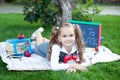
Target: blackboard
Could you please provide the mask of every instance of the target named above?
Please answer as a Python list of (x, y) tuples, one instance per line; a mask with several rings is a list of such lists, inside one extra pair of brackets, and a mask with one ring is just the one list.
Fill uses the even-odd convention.
[(83, 36), (84, 41), (86, 45), (86, 47), (95, 48), (101, 45), (101, 27), (102, 27), (100, 23), (94, 22), (87, 22), (72, 20), (67, 21), (70, 22), (70, 23), (79, 25), (80, 29), (81, 28)]

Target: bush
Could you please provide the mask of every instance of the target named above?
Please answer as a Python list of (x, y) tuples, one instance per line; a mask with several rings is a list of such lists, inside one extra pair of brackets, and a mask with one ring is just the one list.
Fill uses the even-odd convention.
[(39, 0), (35, 0), (37, 1), (31, 0), (27, 1), (25, 1), (24, 4), (24, 11), (23, 9), (25, 16), (24, 20), (25, 19), (27, 21), (32, 22), (30, 23), (37, 22), (42, 22), (42, 24), (55, 24), (55, 19), (54, 18), (56, 11), (55, 6), (54, 8), (54, 4), (51, 3), (51, 0), (48, 1), (42, 0), (43, 1)]
[(86, 0), (86, 3), (80, 2), (77, 4), (76, 8), (72, 11), (73, 19), (83, 21), (93, 21), (93, 16), (97, 14), (101, 11), (98, 7), (94, 6), (94, 0)]

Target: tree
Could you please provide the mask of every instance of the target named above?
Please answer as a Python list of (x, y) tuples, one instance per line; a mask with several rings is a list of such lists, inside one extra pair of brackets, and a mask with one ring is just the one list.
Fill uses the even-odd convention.
[[(83, 0), (31, 0), (27, 1), (29, 0), (24, 0), (24, 14), (26, 15), (25, 18), (26, 21), (30, 21), (32, 24), (32, 22), (36, 22), (40, 21), (44, 24), (52, 24), (56, 25), (55, 24), (59, 25), (64, 23), (69, 20), (73, 18), (73, 15), (75, 15), (75, 16), (79, 14), (79, 13), (82, 14), (78, 16), (83, 20), (89, 21), (93, 19), (88, 19), (92, 17), (89, 16), (89, 12), (88, 11), (90, 6), (93, 5), (94, 0), (84, 0), (87, 1), (83, 4), (86, 4), (84, 8), (80, 7), (82, 9), (79, 9), (77, 8), (75, 3), (77, 3), (75, 2), (79, 3)], [(94, 8), (94, 13), (92, 14), (96, 14), (98, 12), (99, 12), (98, 8)], [(78, 11), (72, 12), (73, 10), (77, 10), (77, 9), (81, 11)], [(96, 11), (97, 9), (97, 12)], [(75, 13), (76, 12), (78, 13)]]
[[(40, 18), (41, 18), (44, 24), (48, 23), (47, 24), (53, 23), (53, 24), (57, 23), (58, 25), (63, 23), (69, 20), (70, 19), (72, 19), (72, 14), (71, 12), (74, 7), (73, 4), (75, 0), (48, 0), (50, 1), (44, 0), (31, 0), (23, 2), (25, 3), (24, 6), (24, 14), (26, 15), (25, 20), (30, 21), (32, 23), (34, 21), (36, 21), (37, 22), (39, 17)], [(55, 7), (57, 7), (57, 11), (55, 8)], [(52, 6), (53, 4), (54, 6)], [(54, 7), (54, 9), (52, 8)], [(53, 17), (54, 16), (56, 17)]]
[(75, 7), (75, 0), (53, 0), (61, 12), (60, 16), (58, 12), (56, 15), (57, 24), (62, 24), (66, 22), (67, 21), (72, 19), (72, 9), (76, 8)]
[[(57, 15), (60, 13), (57, 13), (56, 20), (57, 18), (57, 24), (62, 24), (69, 20), (74, 19), (82, 21), (93, 21), (93, 17), (94, 15), (99, 13), (101, 11), (98, 7), (94, 6), (93, 7), (94, 1), (95, 0), (54, 0), (55, 3), (58, 7), (61, 12), (60, 11), (61, 15), (60, 15)], [(77, 7), (76, 3), (79, 4)], [(92, 9), (91, 7), (92, 5)]]

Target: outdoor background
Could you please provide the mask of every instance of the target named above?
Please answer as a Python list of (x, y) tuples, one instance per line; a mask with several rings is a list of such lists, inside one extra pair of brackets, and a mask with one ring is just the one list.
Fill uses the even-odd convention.
[[(98, 63), (92, 66), (90, 66), (88, 67), (88, 71), (84, 72), (78, 71), (75, 73), (67, 73), (64, 71), (53, 71), (49, 70), (43, 71), (8, 71), (4, 62), (3, 63), (0, 57), (0, 80), (120, 80), (119, 75), (120, 77), (120, 61), (116, 61), (105, 63)], [(1, 0), (0, 9), (0, 42), (3, 42), (7, 40), (7, 39), (16, 38), (17, 38), (18, 34), (22, 33), (24, 34), (26, 38), (30, 38), (32, 33), (37, 29), (40, 27), (42, 27), (40, 23), (39, 24), (37, 23), (32, 24), (28, 22), (24, 21), (23, 6), (18, 4), (19, 2), (10, 3), (9, 1), (6, 3)], [(98, 0), (98, 2), (94, 5), (96, 5), (102, 9), (102, 10), (98, 15), (94, 16), (94, 22), (98, 22), (102, 24), (102, 34), (103, 40), (101, 45), (105, 46), (111, 50), (112, 52), (120, 55), (120, 7), (119, 0), (114, 0), (111, 2), (103, 2), (108, 0)], [(50, 34), (52, 27), (52, 26), (47, 25), (49, 26), (44, 27), (45, 31), (41, 34), (44, 36), (48, 38), (50, 38)]]

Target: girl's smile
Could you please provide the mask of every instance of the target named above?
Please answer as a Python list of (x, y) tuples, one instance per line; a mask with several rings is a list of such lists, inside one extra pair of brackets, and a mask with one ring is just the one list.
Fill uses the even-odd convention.
[(60, 29), (62, 30), (61, 31), (59, 37), (58, 37), (60, 42), (63, 44), (61, 45), (67, 49), (65, 50), (70, 49), (71, 49), (73, 45), (75, 42), (75, 37), (74, 28), (72, 27), (64, 27)]

